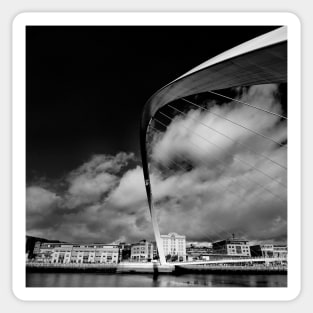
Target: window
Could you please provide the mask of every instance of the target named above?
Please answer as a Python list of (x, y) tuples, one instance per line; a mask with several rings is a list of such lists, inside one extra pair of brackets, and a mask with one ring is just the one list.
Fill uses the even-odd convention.
[(236, 252), (237, 254), (241, 254), (242, 252), (241, 246), (236, 246)]

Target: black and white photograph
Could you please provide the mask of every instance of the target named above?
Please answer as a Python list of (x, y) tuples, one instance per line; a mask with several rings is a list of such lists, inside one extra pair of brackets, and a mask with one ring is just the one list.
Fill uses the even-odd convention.
[(287, 25), (209, 25), (104, 25), (25, 25), (25, 171), (25, 240), (25, 285), (26, 289), (53, 287), (82, 287), (95, 288), (141, 287), (206, 288), (267, 287), (278, 289), (288, 288), (288, 191), (287, 187), (288, 161), (288, 73), (287, 69), (288, 29)]

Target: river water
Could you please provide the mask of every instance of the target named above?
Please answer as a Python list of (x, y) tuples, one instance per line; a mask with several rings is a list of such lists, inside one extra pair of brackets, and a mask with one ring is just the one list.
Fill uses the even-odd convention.
[(29, 287), (287, 287), (287, 275), (252, 275), (206, 274), (195, 273), (178, 275), (168, 274), (161, 274), (157, 276), (153, 276), (153, 274), (119, 274), (97, 273), (26, 273), (26, 286)]

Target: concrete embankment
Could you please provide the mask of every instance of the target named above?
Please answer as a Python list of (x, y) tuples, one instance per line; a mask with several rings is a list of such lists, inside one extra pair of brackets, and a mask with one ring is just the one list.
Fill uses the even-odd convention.
[(108, 264), (51, 264), (33, 263), (29, 263), (25, 265), (28, 272), (79, 272), (116, 273), (151, 273), (155, 274), (160, 273), (172, 273), (174, 270), (174, 265), (161, 265), (154, 263), (130, 263)]
[(287, 274), (287, 266), (261, 266), (257, 265), (251, 266), (221, 266), (203, 265), (205, 266), (197, 265), (185, 265), (181, 266), (176, 264), (175, 269), (175, 273), (206, 273), (219, 274), (217, 273), (226, 274), (282, 274)]
[(161, 273), (172, 273), (175, 269), (174, 265), (168, 264), (170, 265), (160, 265), (156, 263), (119, 263), (117, 267), (117, 273), (155, 273), (153, 274)]
[(29, 272), (49, 272), (54, 273), (65, 272), (69, 273), (74, 272), (72, 273), (82, 272), (91, 273), (93, 272), (98, 273), (102, 272), (103, 273), (116, 273), (117, 269), (117, 265), (115, 264), (51, 264), (33, 263), (30, 263), (26, 264), (26, 271)]
[(284, 266), (261, 266), (257, 265), (251, 266), (235, 266), (197, 265), (190, 264), (186, 265), (178, 264), (172, 264), (160, 265), (156, 263), (128, 263), (113, 264), (53, 264), (31, 263), (26, 263), (26, 270), (29, 272), (65, 272), (112, 273), (140, 273), (163, 274), (169, 274), (173, 273), (178, 274), (201, 272), (202, 273), (212, 273), (216, 274), (220, 273), (235, 274), (287, 274), (287, 268)]

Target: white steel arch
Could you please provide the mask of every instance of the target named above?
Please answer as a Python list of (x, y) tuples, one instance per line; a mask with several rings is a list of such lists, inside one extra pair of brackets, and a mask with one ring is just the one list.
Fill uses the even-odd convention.
[(180, 98), (204, 92), (240, 86), (271, 83), (280, 83), (287, 82), (287, 27), (280, 27), (280, 28), (253, 39), (224, 52), (210, 59), (189, 71), (168, 84), (156, 92), (147, 102), (144, 107), (142, 115), (140, 134), (142, 163), (150, 213), (161, 265), (166, 263), (158, 225), (152, 201), (152, 193), (148, 165), (146, 145), (146, 132), (152, 118), (158, 110), (167, 104)]

